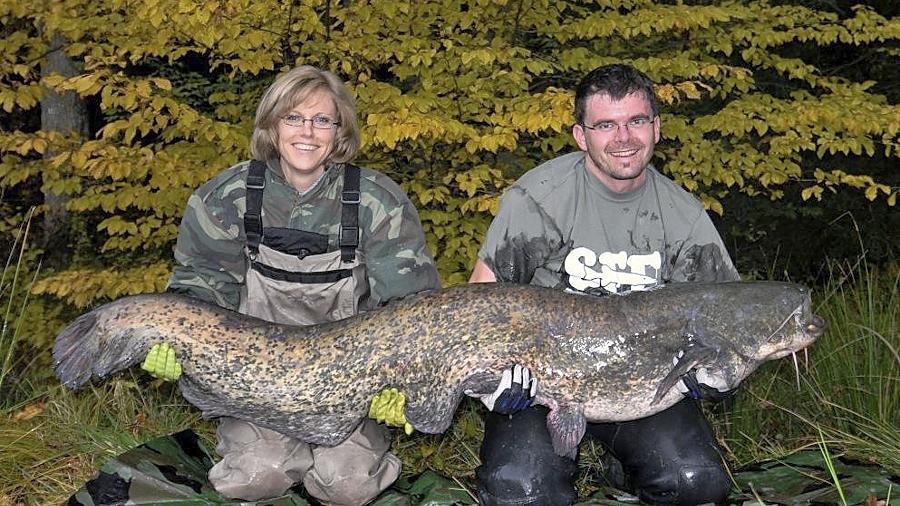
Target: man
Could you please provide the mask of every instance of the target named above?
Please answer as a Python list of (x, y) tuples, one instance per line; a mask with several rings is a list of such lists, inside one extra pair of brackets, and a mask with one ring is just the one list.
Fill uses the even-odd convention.
[[(657, 99), (650, 78), (628, 65), (611, 65), (595, 69), (584, 78), (576, 90), (576, 122), (572, 131), (580, 151), (555, 158), (528, 172), (505, 192), (498, 214), (489, 228), (470, 281), (524, 283), (595, 295), (607, 295), (647, 289), (670, 282), (735, 280), (740, 279), (711, 221), (699, 201), (658, 172), (650, 163), (661, 129)], [(687, 399), (660, 413), (631, 423), (589, 424), (587, 433), (599, 438), (620, 462), (634, 490), (645, 502), (691, 504), (724, 501), (731, 483), (709, 425), (693, 400)], [(488, 413), (478, 475), (480, 505), (571, 504), (576, 498), (573, 481), (576, 466), (573, 460), (554, 455), (545, 424), (546, 409), (534, 406), (511, 417)], [(687, 374), (681, 387), (690, 398), (720, 397), (716, 389), (703, 385), (704, 369)]]

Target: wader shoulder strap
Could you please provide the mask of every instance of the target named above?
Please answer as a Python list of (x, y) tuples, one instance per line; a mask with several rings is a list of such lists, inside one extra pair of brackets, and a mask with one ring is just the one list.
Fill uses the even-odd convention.
[(257, 160), (251, 160), (246, 182), (246, 210), (244, 216), (244, 221), (245, 233), (247, 240), (247, 246), (251, 255), (255, 257), (258, 253), (260, 241), (262, 240), (263, 232), (261, 214), (263, 194), (266, 180), (266, 172), (267, 168), (264, 162)]
[(345, 164), (343, 186), (341, 195), (342, 209), (339, 242), (342, 262), (352, 262), (355, 258), (356, 250), (359, 244), (359, 237), (358, 216), (360, 200), (360, 168), (351, 164)]

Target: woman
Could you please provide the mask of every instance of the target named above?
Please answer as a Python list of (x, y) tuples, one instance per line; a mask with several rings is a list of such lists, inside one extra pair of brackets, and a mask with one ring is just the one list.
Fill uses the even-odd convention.
[[(251, 147), (254, 160), (237, 164), (214, 177), (190, 197), (179, 231), (175, 255), (177, 265), (167, 288), (276, 323), (307, 325), (342, 319), (399, 297), (441, 286), (414, 207), (399, 186), (381, 173), (349, 165), (360, 145), (354, 101), (343, 83), (333, 73), (302, 65), (280, 76), (266, 91), (257, 109)], [(399, 474), (399, 460), (388, 452), (389, 430), (367, 419), (347, 441), (333, 448), (315, 447), (243, 421), (223, 418), (219, 426), (217, 451), (224, 457), (208, 474), (217, 491), (229, 497), (251, 500), (281, 495), (293, 484), (301, 480), (310, 494), (326, 504), (357, 505), (366, 503), (391, 484)]]

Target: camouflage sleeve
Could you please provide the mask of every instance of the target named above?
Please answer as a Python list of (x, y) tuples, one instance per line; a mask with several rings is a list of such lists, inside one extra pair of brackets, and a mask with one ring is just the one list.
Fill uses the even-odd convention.
[(690, 234), (680, 249), (669, 281), (678, 282), (719, 282), (740, 280), (740, 276), (735, 268), (725, 247), (709, 216), (704, 210), (700, 214), (694, 224)]
[(246, 270), (246, 262), (239, 234), (237, 210), (201, 198), (197, 191), (190, 198), (179, 228), (175, 254), (176, 266), (168, 284), (167, 290), (198, 298), (237, 311), (240, 301), (240, 291)]
[(521, 188), (515, 185), (508, 189), (502, 198), (499, 210), (489, 228), (478, 256), (490, 267), (498, 281), (525, 284), (530, 283), (538, 267), (544, 265), (552, 252), (558, 250), (562, 239), (562, 235), (551, 217)]
[(372, 309), (393, 299), (426, 290), (440, 288), (440, 282), (433, 258), (427, 247), (417, 210), (404, 194), (399, 205), (388, 209), (376, 220), (371, 224), (372, 232), (367, 234), (362, 246), (370, 287), (370, 296), (363, 309)]

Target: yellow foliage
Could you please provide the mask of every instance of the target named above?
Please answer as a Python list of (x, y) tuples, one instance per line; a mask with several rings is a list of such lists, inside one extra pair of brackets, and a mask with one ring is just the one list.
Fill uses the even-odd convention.
[(817, 199), (817, 200), (821, 200), (823, 192), (823, 188), (818, 185), (814, 185), (809, 187), (805, 188), (801, 191), (801, 196), (803, 200), (808, 200), (813, 197)]
[[(358, 163), (384, 171), (400, 183), (417, 206), (445, 283), (463, 282), (503, 190), (525, 170), (574, 147), (571, 137), (575, 83), (590, 69), (605, 63), (630, 62), (653, 77), (662, 103), (662, 136), (656, 164), (717, 213), (724, 213), (719, 198), (730, 190), (776, 199), (788, 184), (804, 184), (800, 199), (825, 198), (824, 190), (853, 189), (863, 198), (895, 206), (898, 191), (867, 172), (870, 158), (897, 160), (900, 108), (875, 92), (876, 82), (852, 82), (821, 71), (816, 60), (792, 50), (798, 43), (827, 52), (836, 41), (895, 56), (900, 24), (862, 6), (843, 18), (823, 9), (755, 0), (714, 2), (600, 1), (594, 3), (540, 0), (526, 2), (480, 1), (466, 6), (441, 0), (332, 2), (217, 0), (82, 1), (34, 2), (11, 0), (4, 6), (6, 34), (0, 44), (0, 110), (12, 115), (36, 115), (45, 89), (74, 92), (99, 104), (101, 122), (96, 136), (83, 142), (39, 132), (0, 131), (0, 192), (29, 180), (68, 197), (68, 210), (95, 225), (102, 267), (60, 273), (41, 289), (82, 303), (111, 294), (100, 286), (136, 276), (124, 257), (168, 258), (187, 195), (211, 176), (247, 156), (255, 105), (264, 86), (278, 73), (304, 62), (333, 70), (346, 80), (357, 100), (363, 141)], [(48, 45), (39, 33), (59, 33), (68, 40), (64, 51), (81, 66), (74, 77), (42, 76), (39, 67)], [(843, 171), (830, 168), (835, 156), (848, 161)], [(64, 279), (78, 286), (76, 295), (62, 289)]]
[(99, 299), (114, 299), (122, 296), (146, 293), (155, 293), (163, 291), (170, 275), (171, 270), (168, 263), (156, 263), (123, 271), (105, 270), (69, 270), (37, 281), (32, 288), (32, 293), (54, 295), (77, 307), (82, 308)]

